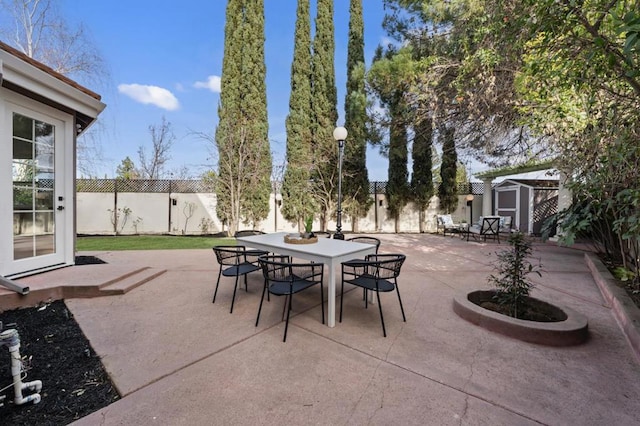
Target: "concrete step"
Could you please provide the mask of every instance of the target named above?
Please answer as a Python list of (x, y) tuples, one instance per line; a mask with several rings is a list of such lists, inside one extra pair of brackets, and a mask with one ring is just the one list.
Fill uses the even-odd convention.
[(110, 295), (117, 295), (124, 294), (162, 275), (168, 271), (165, 269), (160, 270), (152, 268), (144, 268), (130, 275), (113, 280), (107, 284), (101, 286), (100, 291), (101, 295), (107, 296)]
[[(167, 272), (161, 269), (145, 267), (127, 271), (114, 271), (115, 278), (104, 280), (104, 274), (108, 274), (109, 269), (98, 270), (79, 279), (76, 283), (72, 283), (72, 276), (66, 276), (72, 269), (65, 267), (66, 271), (59, 270), (58, 274), (65, 274), (57, 280), (53, 280), (45, 285), (32, 285), (29, 293), (24, 295), (8, 290), (0, 290), (0, 312), (16, 308), (34, 306), (42, 302), (53, 300), (73, 298), (89, 298), (124, 294), (145, 283)], [(29, 277), (33, 281), (37, 281), (39, 277)], [(84, 271), (75, 269), (77, 275)], [(86, 268), (85, 265), (79, 268)]]

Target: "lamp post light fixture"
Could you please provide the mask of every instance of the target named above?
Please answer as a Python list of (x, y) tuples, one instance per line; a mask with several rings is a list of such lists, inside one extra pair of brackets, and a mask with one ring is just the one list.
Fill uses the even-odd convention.
[(338, 194), (337, 213), (336, 232), (334, 235), (334, 239), (339, 239), (344, 240), (344, 236), (341, 229), (342, 227), (341, 221), (342, 215), (341, 203), (342, 199), (342, 168), (344, 148), (344, 143), (348, 133), (344, 127), (336, 127), (333, 132), (333, 137), (338, 143), (338, 182)]
[(469, 225), (473, 223), (473, 212), (472, 208), (473, 204), (474, 196), (473, 194), (468, 194), (466, 197), (467, 206), (469, 207), (470, 215)]

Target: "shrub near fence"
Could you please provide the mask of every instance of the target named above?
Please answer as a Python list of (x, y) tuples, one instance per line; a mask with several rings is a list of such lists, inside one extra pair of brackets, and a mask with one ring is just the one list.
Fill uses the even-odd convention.
[[(132, 180), (110, 179), (80, 179), (76, 181), (77, 193), (77, 233), (90, 235), (121, 234), (215, 234), (226, 229), (216, 214), (216, 196), (211, 186), (201, 180), (150, 180), (140, 179)], [(374, 202), (366, 217), (358, 219), (359, 230), (364, 233), (395, 232), (395, 222), (387, 216), (385, 190), (387, 182), (371, 182), (370, 189)], [(271, 209), (268, 217), (255, 227), (265, 232), (297, 232), (297, 225), (286, 221), (280, 214), (281, 194), (272, 194), (270, 198)], [(474, 216), (478, 216), (482, 209), (482, 183), (463, 184), (458, 188), (459, 198), (458, 209), (452, 215), (458, 220), (469, 220), (465, 197), (470, 189), (476, 195), (473, 204)], [(400, 231), (405, 232), (419, 232), (418, 212), (410, 202), (402, 212), (400, 218)], [(435, 215), (439, 213), (437, 197), (433, 197), (425, 216), (424, 231), (436, 232)], [(351, 218), (343, 215), (343, 230), (352, 230)], [(335, 230), (335, 222), (329, 222), (329, 230)], [(313, 229), (320, 229), (320, 225), (316, 222)], [(240, 229), (251, 227), (241, 224)]]

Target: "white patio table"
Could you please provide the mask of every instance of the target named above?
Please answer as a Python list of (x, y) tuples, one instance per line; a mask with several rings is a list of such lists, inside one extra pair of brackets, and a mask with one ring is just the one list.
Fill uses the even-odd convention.
[(278, 254), (288, 255), (294, 258), (298, 258), (315, 262), (321, 262), (328, 266), (328, 327), (335, 327), (336, 283), (335, 276), (339, 269), (342, 262), (357, 258), (363, 258), (369, 254), (375, 254), (376, 246), (369, 244), (319, 237), (317, 243), (307, 244), (286, 244), (283, 237), (289, 233), (281, 232), (251, 236), (238, 237), (237, 241), (242, 243), (248, 247), (264, 250)]

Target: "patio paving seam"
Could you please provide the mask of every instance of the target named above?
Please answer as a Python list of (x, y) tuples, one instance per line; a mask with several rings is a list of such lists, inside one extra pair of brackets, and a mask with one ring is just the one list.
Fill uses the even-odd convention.
[(605, 302), (600, 302), (587, 298), (581, 296), (573, 293), (568, 292), (562, 289), (542, 283), (538, 283), (534, 281), (536, 287), (541, 287), (561, 293), (570, 297), (595, 306), (601, 307), (607, 309), (612, 308)]
[(398, 368), (408, 373), (432, 382), (446, 387), (452, 390), (459, 392), (464, 395), (472, 397), (478, 400), (499, 408), (530, 421), (542, 425), (546, 425), (546, 423), (540, 421), (505, 405), (488, 399), (482, 396), (438, 380), (393, 362), (376, 356), (372, 354), (351, 346), (339, 341), (318, 333), (303, 326), (297, 325), (297, 327), (317, 336), (339, 345), (343, 347), (356, 352), (369, 358), (379, 361), (378, 367), (376, 367), (376, 371), (382, 363)]
[(122, 398), (130, 396), (162, 380), (188, 368), (205, 360), (219, 354), (240, 344), (246, 342), (278, 325), (279, 323), (268, 327), (251, 335), (241, 339), (235, 342), (189, 362), (171, 371), (157, 377), (145, 384), (136, 388), (125, 394), (121, 393), (119, 389), (118, 390), (121, 394)]

